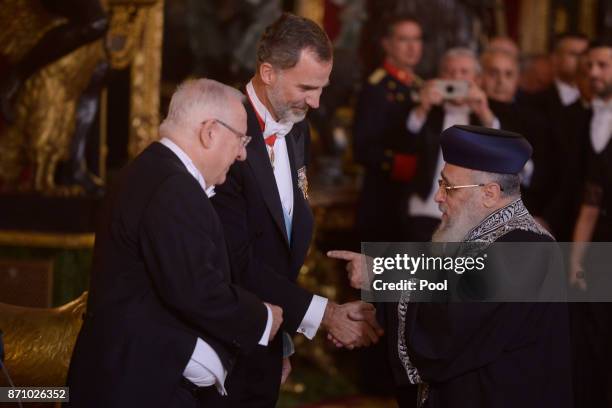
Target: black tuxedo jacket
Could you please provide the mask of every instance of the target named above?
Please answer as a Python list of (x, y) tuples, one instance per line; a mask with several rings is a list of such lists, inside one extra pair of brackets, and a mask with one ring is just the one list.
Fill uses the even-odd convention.
[[(251, 104), (247, 102), (245, 106), (248, 118), (248, 134), (254, 137), (247, 147), (247, 160), (233, 164), (223, 185), (218, 186), (212, 201), (223, 225), (230, 249), (233, 278), (239, 285), (256, 294), (263, 300), (282, 307), (284, 321), (282, 329), (291, 334), (296, 332), (311, 302), (313, 295), (296, 284), (296, 279), (307, 254), (313, 230), (313, 217), (307, 201), (298, 186), (297, 172), (308, 163), (309, 130), (306, 121), (295, 124), (290, 133), (285, 136), (293, 181), (293, 221), (290, 241), (287, 236), (280, 198), (267, 150), (256, 114)], [(260, 348), (237, 365), (237, 372), (242, 372), (242, 379), (237, 375), (228, 389), (231, 398), (238, 398), (237, 406), (274, 406), (279, 391), (282, 350), (282, 339), (280, 334), (267, 349)]]
[(551, 118), (553, 140), (558, 147), (555, 159), (557, 180), (562, 180), (562, 183), (554, 183), (555, 191), (548, 205), (544, 210), (543, 215), (550, 225), (557, 240), (562, 241), (571, 241), (574, 227), (584, 195), (584, 185), (587, 175), (587, 165), (592, 162), (593, 154), (590, 145), (590, 126), (592, 118), (592, 110), (584, 106), (582, 101), (578, 100), (573, 104), (563, 108), (556, 117)]
[(231, 254), (232, 270), (237, 283), (260, 296), (263, 300), (283, 307), (283, 327), (286, 332), (295, 333), (312, 299), (312, 294), (298, 286), (295, 282), (300, 269), (304, 262), (313, 231), (313, 216), (307, 202), (298, 186), (297, 171), (307, 164), (306, 148), (309, 143), (309, 129), (305, 121), (296, 124), (285, 138), (291, 167), (294, 201), (291, 241), (287, 236), (280, 197), (267, 150), (256, 114), (248, 102), (245, 106), (248, 116), (248, 134), (254, 137), (247, 147), (247, 159), (243, 162), (236, 162), (230, 169), (225, 183), (217, 188), (212, 201), (224, 227)]
[(538, 216), (542, 216), (551, 199), (555, 195), (558, 174), (557, 167), (559, 167), (558, 158), (561, 146), (552, 136), (551, 124), (543, 118), (528, 105), (522, 104), (517, 102), (507, 103), (489, 100), (490, 108), (499, 120), (502, 129), (518, 133), (524, 136), (534, 148), (531, 158), (533, 165), (533, 171), (528, 182), (524, 179), (521, 187), (523, 199), (531, 214)]
[(536, 95), (535, 98), (535, 103), (540, 105), (540, 109), (545, 112), (548, 117), (553, 117), (561, 111), (563, 107), (563, 104), (561, 100), (557, 86), (553, 83), (550, 87)]
[(154, 143), (123, 170), (118, 183), (107, 199), (97, 231), (87, 313), (74, 350), (68, 377), (70, 389), (70, 407), (167, 407), (182, 378), (182, 374), (193, 352), (198, 336), (206, 341), (218, 354), (225, 368), (230, 371), (238, 354), (252, 349), (259, 341), (267, 321), (267, 309), (255, 296), (231, 284), (228, 256), (223, 230), (217, 215), (203, 189), (171, 150), (159, 143)]

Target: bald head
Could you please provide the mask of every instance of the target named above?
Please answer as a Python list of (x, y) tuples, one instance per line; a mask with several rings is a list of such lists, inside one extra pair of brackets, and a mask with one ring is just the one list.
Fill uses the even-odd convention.
[(482, 88), (490, 99), (508, 103), (513, 101), (518, 86), (519, 76), (519, 65), (517, 59), (510, 53), (500, 50), (488, 50), (481, 56), (482, 74)]
[(518, 59), (520, 55), (520, 51), (515, 41), (509, 37), (505, 36), (497, 36), (490, 39), (486, 51), (499, 51), (504, 52), (512, 56), (513, 58)]

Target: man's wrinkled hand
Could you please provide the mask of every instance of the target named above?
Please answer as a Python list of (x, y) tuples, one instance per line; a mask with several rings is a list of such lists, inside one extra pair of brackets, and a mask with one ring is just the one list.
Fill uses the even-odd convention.
[(273, 340), (279, 329), (283, 321), (283, 309), (278, 306), (267, 303), (263, 303), (269, 307), (270, 307), (272, 314), (272, 325), (269, 338), (269, 344)]
[(495, 117), (489, 106), (486, 94), (473, 80), (470, 85), (466, 99), (467, 103), (470, 108), (479, 118), (483, 126), (492, 127)]
[(379, 338), (384, 332), (375, 319), (375, 308), (371, 304), (360, 301), (356, 301), (340, 305), (329, 302), (325, 311), (322, 324), (328, 332), (328, 337), (338, 346), (343, 346), (351, 350), (357, 347), (365, 347), (377, 342)]
[(419, 92), (419, 104), (415, 109), (415, 114), (421, 119), (425, 119), (427, 115), (433, 106), (438, 106), (442, 104), (444, 100), (443, 96), (438, 89), (436, 85), (436, 80), (428, 80), (424, 85)]

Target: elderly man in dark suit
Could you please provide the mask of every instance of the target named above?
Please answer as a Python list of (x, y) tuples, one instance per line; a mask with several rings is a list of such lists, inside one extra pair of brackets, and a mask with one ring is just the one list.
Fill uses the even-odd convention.
[[(228, 387), (233, 407), (273, 407), (276, 403), (280, 385), (290, 371), (289, 355), (292, 351), (290, 334), (301, 333), (311, 340), (321, 326), (348, 348), (368, 345), (379, 338), (380, 329), (375, 321), (373, 306), (360, 301), (339, 305), (323, 297), (313, 294), (298, 286), (295, 281), (306, 256), (313, 232), (313, 217), (308, 204), (306, 168), (308, 164), (309, 128), (305, 118), (308, 110), (317, 108), (322, 90), (327, 85), (332, 67), (332, 48), (327, 35), (312, 20), (285, 13), (266, 30), (259, 42), (256, 73), (246, 87), (247, 97), (248, 133), (254, 137), (248, 148), (248, 160), (234, 164), (228, 174), (228, 181), (218, 188), (213, 203), (221, 219), (229, 243), (235, 276), (238, 283), (267, 301), (282, 306), (284, 314), (284, 337), (279, 337), (267, 348), (259, 347), (247, 358), (240, 361)], [(368, 319), (357, 321), (350, 319), (350, 315)]]
[(244, 97), (237, 91), (212, 80), (196, 80), (183, 83), (172, 97), (168, 116), (160, 127), (161, 141), (152, 144), (124, 169), (104, 208), (97, 233), (87, 313), (75, 347), (69, 373), (70, 407), (196, 407), (202, 404), (208, 407), (224, 406), (225, 381), (239, 356), (273, 340), (282, 320), (282, 311), (279, 307), (262, 303), (256, 296), (230, 283), (230, 265), (222, 225), (208, 198), (214, 194), (214, 186), (223, 182), (232, 162), (246, 159), (246, 114), (242, 104)]

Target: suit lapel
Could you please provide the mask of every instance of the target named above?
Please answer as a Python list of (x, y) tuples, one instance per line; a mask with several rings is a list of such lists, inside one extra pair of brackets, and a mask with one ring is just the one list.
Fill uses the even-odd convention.
[(308, 250), (313, 230), (313, 215), (308, 203), (299, 187), (298, 178), (298, 170), (305, 165), (305, 159), (306, 151), (305, 140), (306, 136), (302, 124), (296, 124), (285, 138), (287, 147), (290, 164), (293, 189), (293, 218), (291, 236), (291, 245), (290, 249), (292, 261), (300, 265), (304, 262), (304, 258)]
[(288, 248), (289, 245), (280, 198), (278, 190), (267, 149), (264, 142), (263, 135), (254, 110), (251, 104), (247, 101), (245, 104), (248, 118), (248, 128), (247, 133), (253, 137), (252, 141), (247, 146), (247, 161), (253, 172), (267, 207), (284, 240)]
[[(308, 208), (307, 203), (299, 186), (297, 177), (298, 165), (303, 167), (303, 149), (297, 149), (298, 143), (303, 143), (302, 139), (302, 135), (296, 124), (285, 138), (287, 145), (288, 154), (290, 163), (292, 181), (293, 193), (293, 209), (294, 207), (293, 215), (291, 247), (294, 248), (297, 236), (299, 238), (303, 226), (302, 221), (305, 221), (304, 213)], [(298, 150), (302, 151), (302, 156), (300, 160)]]

